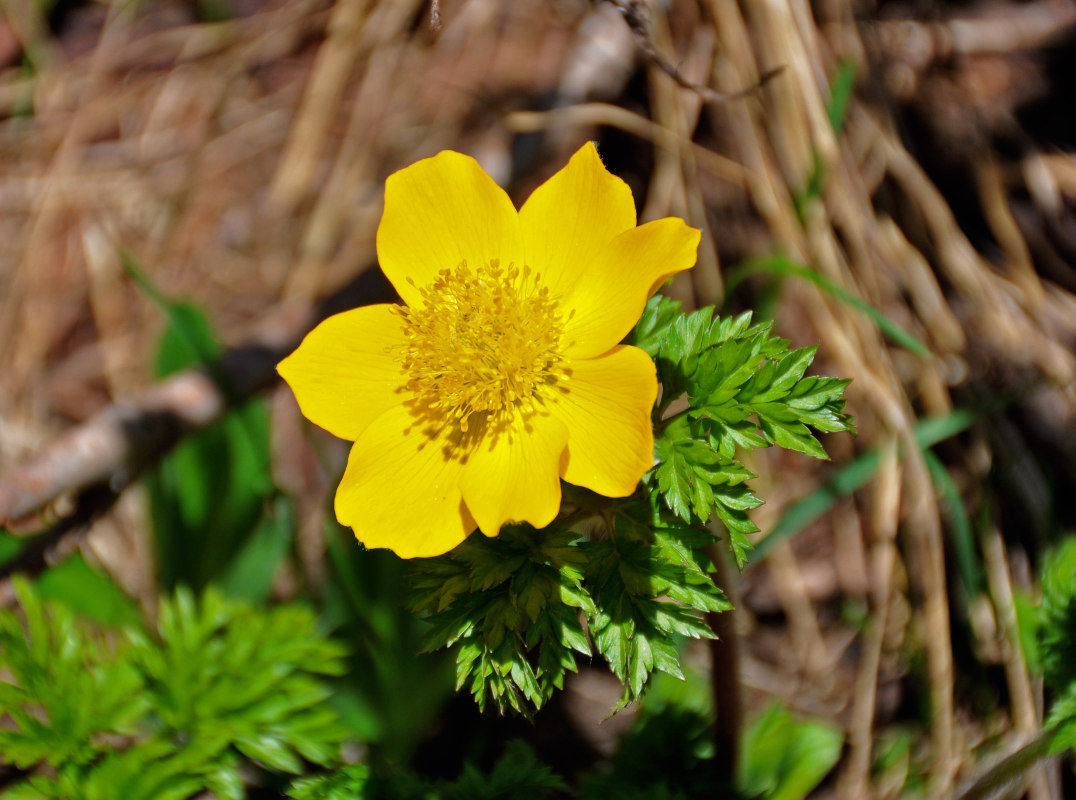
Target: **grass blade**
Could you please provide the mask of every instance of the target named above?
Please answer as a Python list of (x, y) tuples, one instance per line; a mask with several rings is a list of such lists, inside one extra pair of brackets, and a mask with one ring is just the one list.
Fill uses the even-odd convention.
[(860, 311), (873, 321), (884, 335), (896, 344), (925, 359), (933, 358), (930, 350), (912, 334), (906, 331), (875, 308), (816, 272), (780, 255), (746, 261), (730, 271), (727, 283), (726, 297), (731, 296), (735, 288), (751, 275), (760, 274), (769, 274), (781, 277), (794, 277), (807, 280), (819, 288)]

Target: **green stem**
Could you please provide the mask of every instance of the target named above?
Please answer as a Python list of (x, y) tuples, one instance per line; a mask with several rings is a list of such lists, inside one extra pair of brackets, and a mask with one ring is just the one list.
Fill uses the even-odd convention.
[(956, 800), (984, 800), (1018, 777), (1037, 762), (1049, 756), (1055, 731), (1047, 730), (1039, 733), (1035, 738), (1013, 753), (999, 761), (958, 796)]

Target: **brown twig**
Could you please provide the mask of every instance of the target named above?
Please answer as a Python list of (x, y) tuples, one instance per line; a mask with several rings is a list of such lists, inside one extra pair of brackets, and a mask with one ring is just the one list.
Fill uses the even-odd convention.
[(720, 92), (688, 80), (671, 60), (661, 52), (654, 42), (651, 32), (652, 25), (649, 8), (643, 0), (607, 0), (620, 12), (635, 37), (640, 50), (646, 60), (673, 79), (679, 86), (695, 93), (706, 103), (726, 103), (742, 99), (757, 93), (771, 80), (785, 70), (783, 65), (771, 69), (762, 74), (756, 84), (743, 89), (731, 92)]
[(721, 180), (739, 187), (747, 186), (755, 177), (751, 171), (735, 161), (697, 144), (670, 130), (626, 109), (608, 103), (581, 103), (545, 111), (521, 111), (508, 114), (504, 119), (505, 125), (514, 132), (531, 132), (568, 126), (579, 127), (594, 125), (605, 125), (625, 132), (676, 153), (682, 147), (690, 147), (699, 169)]
[(1020, 748), (998, 762), (958, 796), (957, 800), (984, 800), (995, 795), (1003, 788), (1010, 785), (1030, 768), (1048, 756), (1055, 732), (1051, 730), (1041, 732)]
[(5, 605), (12, 600), (10, 577), (17, 574), (37, 575), (56, 559), (57, 552), (64, 549), (64, 543), (86, 532), (94, 522), (110, 510), (120, 495), (120, 490), (111, 486), (98, 484), (86, 488), (80, 495), (74, 512), (50, 526), (47, 530), (39, 534), (20, 551), (18, 555), (0, 565), (0, 605)]
[(392, 292), (378, 271), (369, 271), (298, 319), (277, 318), (271, 341), (256, 341), (227, 351), (217, 363), (204, 370), (189, 370), (176, 374), (129, 401), (110, 405), (80, 426), (54, 440), (33, 459), (0, 476), (0, 524), (11, 525), (40, 512), (62, 496), (104, 486), (118, 494), (146, 469), (161, 459), (179, 440), (217, 421), (231, 406), (249, 399), (277, 381), (275, 366), (298, 342), (304, 332), (325, 316), (351, 306), (390, 299)]
[[(1041, 724), (1036, 708), (1028, 667), (1022, 650), (1007, 552), (1001, 531), (992, 525), (982, 536), (984, 564), (991, 596), (994, 604), (1003, 656), (1003, 662), (1012, 710), (1013, 724), (1016, 734), (1027, 741), (1033, 739), (1040, 730)], [(1023, 776), (1025, 790), (1030, 800), (1051, 800), (1052, 795), (1048, 773), (1042, 763), (1027, 767)]]
[(940, 22), (928, 23), (910, 19), (875, 22), (872, 27), (879, 37), (882, 49), (891, 56), (924, 70), (933, 62), (954, 55), (1008, 54), (1036, 50), (1048, 46), (1071, 34), (1076, 25), (1076, 4), (1071, 0), (1036, 0), (1023, 4), (1000, 4), (977, 16), (959, 16)]
[(9, 525), (40, 511), (65, 492), (97, 484), (107, 484), (146, 463), (161, 446), (168, 447), (176, 440), (184, 427), (194, 428), (208, 423), (219, 416), (223, 407), (222, 398), (206, 375), (199, 373), (183, 373), (152, 389), (132, 404), (110, 406), (79, 427), (51, 443), (31, 461), (10, 471), (0, 479), (0, 520)]

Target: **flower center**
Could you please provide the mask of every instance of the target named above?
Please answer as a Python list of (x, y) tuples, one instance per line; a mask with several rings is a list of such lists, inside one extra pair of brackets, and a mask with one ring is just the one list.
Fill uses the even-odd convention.
[(568, 375), (559, 347), (563, 326), (554, 301), (529, 268), (503, 267), (494, 259), (485, 268), (472, 271), (464, 261), (453, 270), (443, 269), (433, 283), (419, 290), (423, 300), (421, 306), (401, 308), (408, 340), (402, 363), (409, 376), (407, 387), (415, 394), (421, 406), (467, 433), (473, 418), (494, 423), (507, 422), (516, 412), (533, 412), (536, 398)]

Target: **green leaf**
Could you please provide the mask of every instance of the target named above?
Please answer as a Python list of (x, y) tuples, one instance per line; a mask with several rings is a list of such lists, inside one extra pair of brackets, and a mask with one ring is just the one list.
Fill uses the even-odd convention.
[(754, 476), (738, 462), (716, 451), (707, 441), (693, 438), (688, 418), (680, 417), (668, 425), (655, 442), (655, 456), (658, 462), (653, 473), (657, 486), (666, 506), (683, 521), (707, 520), (717, 505), (731, 511), (757, 507), (760, 503), (742, 482)]
[[(804, 497), (790, 504), (771, 532), (756, 545), (755, 552), (758, 557), (763, 556), (776, 544), (793, 536), (811, 524), (832, 508), (838, 499), (849, 495), (866, 485), (877, 472), (881, 465), (882, 455), (880, 451), (871, 451), (861, 455), (838, 470), (830, 480)], [(985, 406), (956, 409), (948, 414), (924, 418), (916, 424), (914, 435), (918, 445), (925, 449), (962, 432), (993, 409)]]
[(855, 295), (842, 288), (815, 271), (781, 256), (774, 256), (748, 261), (732, 269), (726, 283), (726, 295), (731, 295), (736, 287), (750, 275), (762, 273), (794, 277), (808, 281), (824, 291), (861, 312), (874, 322), (883, 334), (896, 344), (925, 359), (930, 359), (932, 355), (927, 347), (914, 336), (889, 319), (876, 309)]
[(765, 403), (755, 406), (761, 429), (767, 440), (781, 447), (792, 450), (824, 460), (828, 460), (828, 455), (806, 426), (798, 421), (798, 417), (791, 408), (779, 403)]
[[(656, 304), (645, 332), (651, 345), (660, 340), (658, 369), (663, 388), (660, 415), (678, 393), (686, 393), (690, 408), (656, 421), (655, 467), (643, 482), (681, 521), (706, 521), (715, 514), (727, 528), (731, 548), (741, 569), (751, 546), (746, 536), (757, 531), (745, 512), (759, 505), (759, 500), (742, 484), (753, 477), (736, 458), (738, 450), (776, 445), (822, 459), (828, 458), (813, 432), (855, 431), (851, 418), (844, 411), (843, 393), (849, 381), (804, 375), (817, 351), (812, 347), (789, 350), (789, 341), (771, 335), (771, 323), (752, 325), (750, 313), (734, 318), (714, 317), (712, 308), (672, 318), (673, 307)], [(669, 326), (663, 339), (655, 331), (658, 308), (665, 308), (663, 322)]]
[(941, 461), (929, 450), (923, 450), (923, 456), (934, 484), (942, 500), (941, 506), (948, 525), (955, 563), (967, 598), (974, 598), (986, 591), (986, 584), (983, 567), (979, 556), (970, 520), (959, 490)]
[(562, 686), (565, 673), (576, 669), (574, 653), (591, 654), (578, 612), (594, 610), (594, 604), (583, 584), (580, 565), (584, 560), (578, 545), (578, 533), (552, 526), (539, 532), (524, 524), (505, 527), (495, 539), (474, 535), (444, 557), (411, 560), (408, 602), (413, 609), (429, 613), (425, 649), (456, 647), (456, 687), (469, 686), (480, 708), (492, 700), (501, 711), (511, 709), (526, 715), (550, 698), (554, 689)]
[(648, 301), (640, 319), (625, 342), (645, 350), (654, 360), (658, 357), (670, 326), (681, 314), (681, 303), (659, 294), (655, 294)]
[(59, 564), (45, 571), (36, 582), (37, 595), (43, 600), (62, 602), (76, 614), (106, 625), (139, 624), (140, 613), (135, 603), (110, 579), (89, 565), (79, 552)]
[(356, 798), (365, 797), (365, 789), (370, 779), (370, 769), (365, 763), (347, 766), (329, 774), (294, 780), (288, 790), (287, 795), (292, 800), (356, 800)]
[(273, 735), (262, 734), (254, 736), (244, 736), (237, 739), (236, 746), (242, 753), (276, 771), (294, 774), (302, 774), (302, 765), (295, 753), (288, 745)]
[(162, 378), (185, 369), (209, 366), (220, 356), (220, 347), (208, 319), (200, 309), (188, 303), (167, 301), (163, 308), (168, 318), (168, 324), (163, 333), (158, 348), (155, 365), (156, 377)]
[(1038, 622), (1038, 650), (1044, 678), (1047, 686), (1060, 695), (1069, 693), (1076, 684), (1076, 579), (1076, 537), (1070, 537), (1045, 558), (1041, 577), (1042, 597)]
[(58, 767), (69, 762), (79, 764), (90, 763), (106, 746), (94, 739), (100, 730), (129, 735), (135, 722), (147, 709), (147, 700), (140, 695), (141, 679), (125, 658), (126, 652), (122, 645), (112, 649), (89, 635), (67, 607), (56, 603), (44, 603), (34, 588), (20, 577), (13, 584), (24, 617), (20, 620), (12, 610), (0, 610), (0, 669), (9, 673), (0, 692), (0, 715), (7, 715), (9, 724), (0, 729), (0, 749), (6, 761), (25, 770), (39, 762)]
[(274, 576), (291, 549), (295, 527), (294, 501), (280, 494), (256, 525), (249, 538), (216, 582), (230, 596), (256, 604), (264, 603), (269, 597)]
[[(171, 589), (182, 582), (200, 588), (216, 578), (253, 534), (267, 500), (274, 490), (269, 465), (268, 416), (261, 402), (253, 401), (232, 410), (220, 422), (182, 441), (145, 479), (149, 495), (162, 585)], [(198, 307), (168, 298), (128, 253), (120, 252), (121, 260), (128, 274), (165, 315), (167, 323), (159, 341), (154, 372), (161, 378), (183, 369), (202, 367), (229, 394), (228, 378), (215, 365), (221, 351), (209, 320)]]
[(1029, 671), (1038, 675), (1042, 675), (1042, 665), (1038, 642), (1040, 633), (1039, 628), (1039, 608), (1025, 592), (1014, 592), (1013, 603), (1015, 612), (1021, 650), (1027, 663)]
[(22, 549), (26, 541), (15, 536), (0, 527), (0, 565), (5, 564), (15, 557)]
[[(452, 697), (454, 688), (454, 659), (442, 654), (420, 654), (428, 628), (426, 619), (410, 612), (405, 601), (405, 578), (412, 565), (386, 550), (365, 550), (356, 546), (354, 533), (329, 519), (325, 532), (331, 569), (327, 570), (321, 625), (333, 630), (336, 637), (352, 645), (346, 681), (335, 683), (332, 702), (344, 718), (354, 737), (375, 747), (388, 758), (405, 761), (446, 702)], [(442, 562), (438, 559), (423, 559), (427, 562)], [(465, 574), (463, 588), (468, 586)]]
[(206, 788), (216, 796), (217, 800), (245, 800), (246, 796), (245, 786), (241, 777), (237, 758), (225, 758), (206, 775)]
[(469, 764), (465, 765), (462, 775), (454, 782), (441, 784), (436, 796), (445, 800), (500, 800), (507, 797), (516, 800), (539, 800), (550, 796), (552, 792), (564, 793), (568, 791), (566, 784), (547, 766), (540, 762), (526, 744), (518, 740), (513, 740), (508, 743), (502, 756), (488, 775), (482, 773)]
[(834, 132), (839, 135), (843, 129), (847, 112), (854, 90), (856, 75), (856, 63), (849, 59), (844, 59), (838, 65), (836, 74), (831, 83), (830, 97), (827, 106), (827, 115)]
[(5, 796), (44, 797), (54, 800), (181, 800), (210, 791), (225, 800), (246, 796), (239, 770), (242, 752), (274, 771), (302, 771), (303, 760), (325, 766), (337, 763), (344, 733), (327, 701), (331, 693), (315, 676), (339, 674), (344, 650), (316, 633), (310, 609), (292, 605), (260, 612), (211, 592), (199, 599), (185, 589), (161, 605), (155, 634), (133, 625), (120, 631), (99, 631), (57, 602), (44, 603), (30, 584), (18, 578), (14, 584), (22, 614), (0, 609), (0, 713), (8, 723), (0, 729), (0, 749), (6, 761), (29, 772), (29, 778), (7, 789)]
[(671, 526), (659, 528), (660, 533), (639, 524), (634, 515), (624, 512), (615, 519), (613, 532), (603, 540), (585, 543), (583, 547), (588, 556), (586, 582), (595, 600), (596, 613), (589, 620), (591, 637), (596, 648), (626, 688), (617, 708), (622, 707), (641, 695), (655, 669), (677, 677), (683, 677), (675, 637), (712, 638), (713, 633), (698, 612), (727, 610), (730, 606), (720, 589), (715, 586), (703, 567), (706, 556), (693, 548), (704, 547), (712, 538)]
[(843, 735), (838, 728), (826, 722), (796, 719), (780, 706), (774, 705), (750, 725), (744, 734), (741, 755), (739, 788), (745, 795), (765, 798), (769, 800), (795, 800), (806, 797), (838, 762), (843, 744)]

